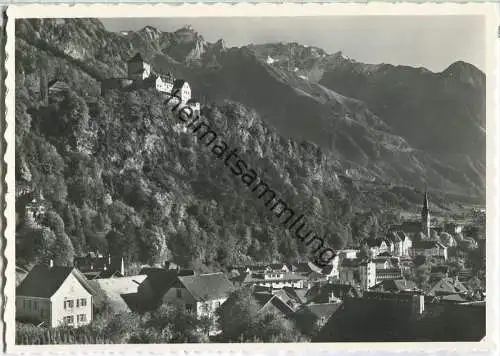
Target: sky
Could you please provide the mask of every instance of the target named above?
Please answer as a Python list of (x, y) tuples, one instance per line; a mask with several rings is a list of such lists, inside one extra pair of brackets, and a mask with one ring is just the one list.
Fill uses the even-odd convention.
[(462, 60), (485, 70), (485, 27), (482, 16), (455, 16), (375, 16), (297, 17), (232, 17), (216, 18), (212, 17), (180, 18), (114, 18), (100, 19), (108, 30), (115, 31), (138, 30), (148, 25), (163, 31), (173, 31), (185, 25), (189, 24), (209, 42), (215, 42), (222, 37), (229, 47), (274, 42), (297, 42), (301, 44), (320, 47), (330, 54), (341, 50), (344, 55), (361, 62), (374, 64), (383, 63), (424, 67), (435, 72), (441, 71), (457, 60)]

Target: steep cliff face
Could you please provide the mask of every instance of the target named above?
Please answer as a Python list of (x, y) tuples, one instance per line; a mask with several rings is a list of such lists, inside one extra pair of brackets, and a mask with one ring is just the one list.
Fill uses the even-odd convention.
[[(246, 48), (227, 48), (222, 41), (212, 44), (206, 42), (190, 27), (168, 34), (151, 28), (124, 34), (109, 33), (96, 20), (20, 20), (16, 25), (16, 161), (16, 185), (43, 192), (52, 215), (40, 222), (77, 252), (98, 248), (124, 254), (132, 261), (154, 261), (170, 256), (183, 263), (205, 268), (237, 263), (241, 260), (294, 258), (307, 252), (291, 236), (273, 221), (237, 179), (224, 170), (224, 164), (216, 160), (163, 106), (163, 97), (155, 91), (112, 92), (104, 98), (99, 95), (100, 78), (126, 75), (126, 61), (138, 51), (160, 71), (169, 71), (189, 81), (195, 97), (202, 101), (203, 117), (278, 191), (292, 204), (309, 214), (311, 222), (332, 246), (339, 247), (356, 242), (368, 229), (382, 229), (383, 224), (366, 228), (366, 214), (382, 215), (401, 210), (417, 211), (420, 200), (418, 189), (426, 183), (432, 190), (433, 210), (441, 211), (457, 205), (481, 201), (484, 197), (484, 164), (465, 155), (438, 155), (425, 147), (417, 149), (392, 120), (379, 114), (367, 101), (327, 87), (328, 75), (319, 83), (278, 64), (287, 57), (282, 53)], [(296, 55), (302, 70), (318, 73), (340, 65), (349, 67), (351, 62), (339, 54), (329, 55), (318, 49), (308, 49)], [(40, 80), (42, 76), (67, 82), (70, 91), (50, 95), (47, 105), (40, 101)], [(481, 76), (459, 75), (463, 88), (481, 84)], [(42, 257), (40, 250), (31, 251), (26, 243), (21, 256), (28, 260)], [(39, 246), (49, 246), (54, 237), (38, 232)], [(32, 234), (20, 228), (19, 242), (21, 246)], [(451, 67), (448, 74), (462, 73), (463, 69)], [(350, 73), (356, 78), (371, 69)], [(472, 121), (480, 121), (480, 115), (475, 112)], [(280, 61), (270, 64), (267, 55)], [(447, 79), (449, 85), (457, 85), (455, 79)], [(383, 71), (385, 66), (376, 66), (376, 70)], [(301, 46), (294, 45), (296, 54)]]

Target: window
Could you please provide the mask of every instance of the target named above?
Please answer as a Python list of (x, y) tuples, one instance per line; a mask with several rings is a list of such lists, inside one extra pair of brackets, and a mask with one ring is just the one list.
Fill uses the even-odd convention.
[(63, 318), (64, 323), (67, 324), (73, 324), (74, 322), (74, 317), (72, 316), (67, 316)]
[(74, 306), (74, 301), (72, 300), (67, 300), (65, 301), (64, 302), (64, 309), (73, 308)]
[(85, 306), (88, 304), (86, 302), (88, 301), (84, 298), (81, 298), (80, 301), (80, 306), (84, 307)]
[(209, 303), (207, 302), (205, 303), (203, 303), (202, 308), (203, 312), (208, 312), (209, 310)]
[(183, 289), (180, 288), (176, 289), (177, 298), (182, 298), (182, 290)]
[(216, 303), (216, 308), (219, 308), (221, 304), (220, 300), (219, 302), (218, 300)]
[(80, 322), (84, 322), (88, 319), (86, 319), (86, 314), (79, 314), (81, 315), (77, 315), (77, 321)]
[(34, 310), (38, 310), (38, 302), (37, 301), (33, 301), (33, 308)]

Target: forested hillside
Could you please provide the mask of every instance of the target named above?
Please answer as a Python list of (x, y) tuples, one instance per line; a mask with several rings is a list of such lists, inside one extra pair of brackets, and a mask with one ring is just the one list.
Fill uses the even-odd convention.
[[(342, 96), (318, 84), (301, 81), (281, 69), (268, 66), (250, 49), (226, 49), (221, 41), (210, 45), (190, 28), (169, 35), (150, 28), (124, 35), (109, 32), (96, 20), (78, 19), (58, 20), (19, 20), (16, 24), (16, 259), (19, 264), (31, 264), (46, 258), (54, 258), (57, 264), (71, 264), (73, 256), (92, 250), (124, 256), (128, 263), (158, 263), (166, 259), (200, 270), (213, 270), (250, 261), (294, 260), (306, 254), (305, 247), (276, 222), (262, 204), (201, 145), (192, 133), (183, 131), (172, 113), (164, 110), (162, 95), (153, 90), (115, 91), (105, 96), (100, 95), (100, 79), (126, 75), (126, 61), (139, 51), (158, 68), (189, 80), (195, 97), (201, 98), (203, 117), (277, 191), (307, 216), (309, 223), (334, 248), (354, 245), (363, 238), (382, 235), (389, 222), (396, 221), (399, 211), (417, 211), (424, 183), (430, 182), (433, 210), (444, 212), (458, 206), (483, 202), (484, 196), (484, 163), (453, 165), (409, 144), (387, 121), (372, 112), (370, 106), (358, 100)], [(58, 80), (67, 84), (70, 90), (48, 92), (48, 102), (43, 103), (44, 81)]]

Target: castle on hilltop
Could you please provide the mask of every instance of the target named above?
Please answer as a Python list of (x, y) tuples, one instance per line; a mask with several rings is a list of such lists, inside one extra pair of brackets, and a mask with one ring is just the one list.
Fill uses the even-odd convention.
[(192, 109), (194, 113), (199, 113), (200, 109), (200, 103), (193, 98), (190, 86), (188, 82), (182, 79), (176, 79), (172, 73), (162, 74), (154, 70), (150, 63), (145, 61), (139, 53), (138, 53), (127, 62), (127, 78), (110, 78), (104, 79), (101, 83), (101, 95), (105, 95), (110, 90), (117, 90), (124, 91), (144, 89), (149, 89), (153, 88), (159, 92), (174, 95), (180, 99), (179, 107), (188, 106)]

